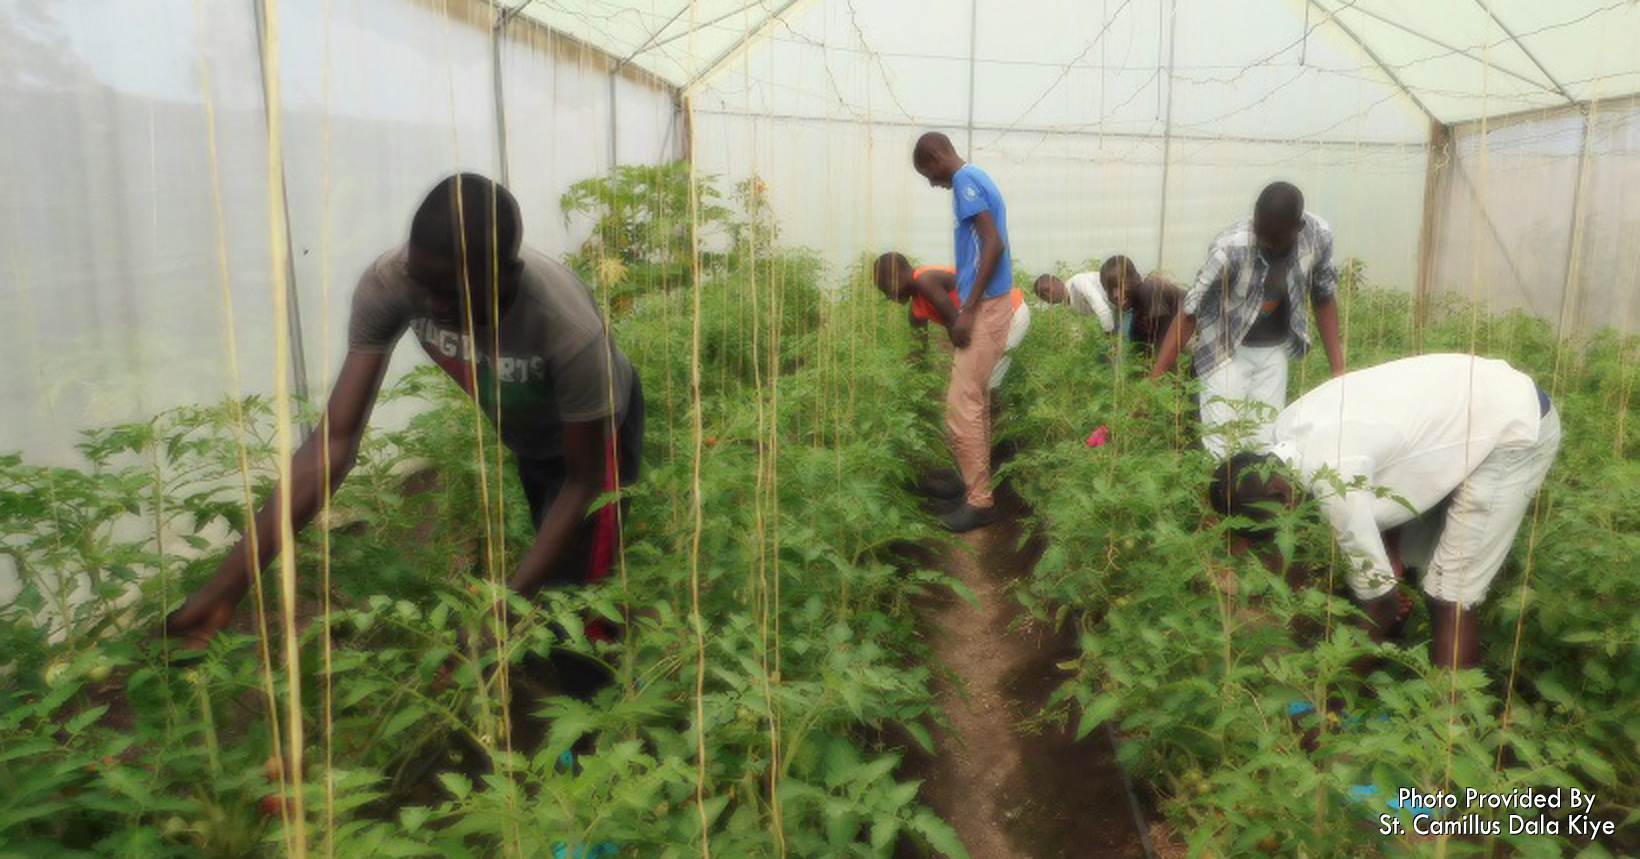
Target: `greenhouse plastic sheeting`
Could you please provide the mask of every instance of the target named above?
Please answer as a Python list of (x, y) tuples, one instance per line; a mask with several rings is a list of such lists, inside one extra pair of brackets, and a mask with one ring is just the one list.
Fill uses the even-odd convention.
[[(0, 188), (0, 326), (0, 360), (9, 370), (0, 381), (0, 450), (21, 450), (35, 463), (72, 462), (79, 429), (147, 417), (169, 406), (272, 391), (275, 377), (269, 245), (266, 125), (253, 3), (198, 3), (161, 2), (90, 5), (57, 0), (0, 7)], [(309, 390), (323, 396), (344, 349), (347, 311), (354, 281), (367, 262), (405, 236), (414, 207), (434, 181), (460, 168), (498, 174), (491, 30), (495, 10), (480, 3), (403, 0), (330, 0), (280, 2), (283, 147), (293, 266)], [(631, 68), (614, 76), (619, 146), (609, 146), (612, 60), (516, 19), (499, 42), (508, 112), (511, 178), (526, 218), (527, 240), (554, 255), (574, 248), (586, 228), (564, 222), (557, 198), (571, 183), (607, 172), (612, 154), (622, 162), (670, 160), (678, 154), (674, 92)], [(231, 374), (218, 236), (226, 261), (240, 376)], [(395, 360), (395, 376), (425, 359), (407, 346)], [(206, 108), (215, 118), (216, 159), (210, 158)], [(213, 175), (221, 182), (221, 219), (213, 202)]]
[[(1005, 4), (980, 2), (972, 66), (966, 3), (813, 3), (721, 68), (694, 98), (697, 157), (706, 171), (736, 176), (753, 169), (766, 180), (787, 240), (819, 248), (835, 263), (892, 247), (933, 262), (949, 255), (949, 197), (929, 187), (911, 168), (910, 147), (922, 130), (941, 129), (995, 178), (1009, 203), (1014, 261), (1033, 272), (1122, 252), (1185, 283), (1192, 279), (1214, 234), (1248, 213), (1259, 189), (1274, 178), (1295, 181), (1338, 233), (1338, 254), (1362, 259), (1374, 280), (1410, 288), (1414, 280), (1429, 130), (1428, 118), (1335, 31), (1309, 32), (1284, 3), (1183, 4), (1172, 18), (1166, 4), (1050, 3), (1045, 15), (1021, 15)], [(1278, 38), (1258, 29), (1272, 20), (1292, 23)], [(968, 120), (970, 71), (973, 75), (973, 121)], [(1178, 71), (1162, 75), (1171, 57)]]
[(1640, 181), (1640, 106), (1629, 101), (1595, 106), (1585, 135), (1585, 117), (1575, 110), (1550, 111), (1485, 126), (1473, 123), (1456, 132), (1438, 196), (1435, 291), (1477, 297), (1496, 307), (1525, 309), (1570, 333), (1590, 333), (1605, 325), (1631, 332), (1640, 330), (1640, 309), (1635, 294), (1640, 287), (1640, 256), (1633, 238), (1640, 233), (1640, 205), (1628, 191)]

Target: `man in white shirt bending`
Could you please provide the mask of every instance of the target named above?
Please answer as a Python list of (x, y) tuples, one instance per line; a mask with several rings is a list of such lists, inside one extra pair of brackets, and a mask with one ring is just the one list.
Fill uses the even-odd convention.
[(1068, 304), (1072, 310), (1080, 314), (1096, 316), (1103, 331), (1107, 334), (1114, 333), (1118, 320), (1118, 313), (1113, 307), (1102, 285), (1098, 272), (1081, 272), (1064, 281), (1051, 274), (1041, 274), (1035, 282), (1034, 290), (1038, 298), (1049, 304)]
[[(1457, 354), (1433, 354), (1402, 359), (1330, 379), (1288, 406), (1277, 418), (1269, 454), (1239, 453), (1219, 467), (1210, 494), (1215, 510), (1264, 523), (1273, 515), (1265, 501), (1293, 505), (1296, 493), (1271, 458), (1286, 465), (1301, 489), (1317, 499), (1349, 566), (1346, 580), (1376, 642), (1384, 640), (1410, 610), (1397, 599), (1396, 584), (1406, 567), (1427, 565), (1423, 585), (1432, 618), (1431, 660), (1438, 665), (1469, 669), (1479, 664), (1478, 607), (1503, 563), (1519, 527), (1557, 452), (1561, 433), (1558, 413), (1534, 380), (1502, 361)], [(1269, 537), (1267, 530), (1255, 527), (1250, 538)]]

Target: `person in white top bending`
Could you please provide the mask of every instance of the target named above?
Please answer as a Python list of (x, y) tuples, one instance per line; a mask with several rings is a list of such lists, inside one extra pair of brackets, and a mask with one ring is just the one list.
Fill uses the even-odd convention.
[(1068, 304), (1072, 310), (1080, 314), (1096, 316), (1103, 331), (1108, 335), (1115, 332), (1119, 314), (1113, 307), (1101, 283), (1098, 272), (1081, 272), (1064, 281), (1052, 274), (1041, 274), (1034, 283), (1034, 291), (1038, 298), (1049, 304)]
[(1438, 665), (1467, 669), (1479, 665), (1478, 607), (1505, 560), (1518, 529), (1554, 459), (1560, 440), (1560, 418), (1546, 394), (1526, 375), (1503, 361), (1458, 354), (1433, 354), (1397, 360), (1330, 379), (1282, 410), (1273, 427), (1274, 442), (1267, 453), (1241, 452), (1219, 466), (1209, 496), (1220, 515), (1245, 517), (1256, 523), (1243, 537), (1269, 541), (1272, 501), (1292, 507), (1300, 490), (1317, 499), (1348, 564), (1346, 580), (1374, 641), (1383, 641), (1411, 609), (1397, 598), (1397, 583), (1408, 567), (1427, 566), (1422, 583), (1432, 618), (1431, 660)]

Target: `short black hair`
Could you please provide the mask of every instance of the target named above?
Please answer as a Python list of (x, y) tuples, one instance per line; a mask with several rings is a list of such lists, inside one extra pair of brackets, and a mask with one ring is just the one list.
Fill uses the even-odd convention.
[(914, 154), (938, 155), (948, 153), (955, 153), (955, 148), (949, 137), (944, 133), (935, 131), (922, 134), (918, 139), (914, 148)]
[(464, 268), (473, 281), (487, 280), (492, 271), (505, 271), (517, 266), (521, 248), (522, 230), (521, 217), (517, 201), (505, 187), (480, 174), (462, 173), (444, 178), (427, 195), (412, 219), (410, 242), (414, 247)]
[(1286, 181), (1278, 181), (1269, 184), (1261, 192), (1255, 204), (1255, 213), (1262, 220), (1267, 220), (1273, 224), (1296, 224), (1302, 220), (1305, 207), (1303, 194), (1298, 187)]
[(901, 252), (886, 252), (878, 257), (874, 266), (874, 281), (881, 289), (886, 279), (890, 279), (897, 273), (902, 271), (911, 272), (912, 267), (909, 261)]
[(1100, 280), (1119, 272), (1126, 273), (1130, 272), (1140, 274), (1137, 267), (1130, 258), (1124, 255), (1113, 255), (1105, 260), (1100, 267)]
[(1238, 535), (1256, 538), (1274, 533), (1274, 528), (1268, 523), (1277, 515), (1261, 503), (1282, 500), (1274, 488), (1273, 468), (1279, 461), (1272, 455), (1243, 451), (1235, 454), (1218, 465), (1209, 488), (1209, 504), (1222, 518), (1240, 517), (1252, 520), (1255, 524), (1251, 527), (1235, 529)]

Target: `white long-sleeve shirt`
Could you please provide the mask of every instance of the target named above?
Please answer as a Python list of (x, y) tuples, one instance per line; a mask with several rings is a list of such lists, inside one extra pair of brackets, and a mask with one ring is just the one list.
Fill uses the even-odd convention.
[(1096, 315), (1103, 330), (1108, 334), (1114, 332), (1116, 325), (1116, 315), (1103, 288), (1096, 272), (1084, 272), (1072, 276), (1065, 282), (1070, 306), (1078, 313)]
[[(1335, 531), (1339, 545), (1363, 575), (1389, 574), (1391, 569), (1380, 531), (1403, 524), (1439, 503), (1495, 450), (1528, 446), (1537, 440), (1540, 424), (1540, 405), (1534, 380), (1503, 361), (1456, 354), (1432, 354), (1397, 360), (1329, 380), (1290, 404), (1275, 420), (1273, 453), (1298, 470)], [(1347, 486), (1359, 479), (1364, 484), (1340, 493), (1330, 474)], [(1388, 494), (1378, 498), (1375, 487)]]

